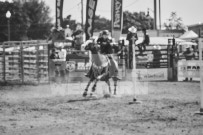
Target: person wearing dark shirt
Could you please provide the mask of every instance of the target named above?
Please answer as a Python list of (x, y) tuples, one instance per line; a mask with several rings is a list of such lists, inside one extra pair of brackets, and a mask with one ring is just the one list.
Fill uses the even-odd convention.
[(59, 59), (59, 58), (58, 54), (57, 54), (55, 49), (52, 49), (52, 52), (50, 56), (50, 59)]
[[(109, 32), (106, 30), (105, 29), (102, 33), (102, 36), (98, 38), (97, 42), (100, 46), (100, 53), (108, 56), (109, 59), (111, 64), (110, 69), (110, 71), (112, 71), (110, 75), (111, 76), (117, 77), (117, 79), (119, 79), (121, 78), (118, 78), (117, 73), (118, 75), (118, 66), (117, 68), (116, 63), (113, 57), (112, 58), (113, 48), (111, 44), (112, 42), (108, 37)], [(88, 73), (84, 76), (89, 77), (91, 70), (91, 68)]]
[(146, 51), (146, 46), (149, 45), (150, 41), (149, 35), (147, 33), (145, 28), (143, 29), (142, 30), (142, 31), (144, 35), (142, 43), (138, 44), (138, 47), (141, 54), (145, 51)]
[(154, 57), (153, 60), (153, 67), (156, 68), (160, 68), (160, 60), (162, 56), (160, 49), (161, 51), (161, 46), (154, 46), (154, 49), (152, 53)]

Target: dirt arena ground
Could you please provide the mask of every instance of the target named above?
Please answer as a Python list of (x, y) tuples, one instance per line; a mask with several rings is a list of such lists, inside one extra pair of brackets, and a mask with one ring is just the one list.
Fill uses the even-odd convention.
[[(160, 135), (203, 135), (203, 116), (194, 115), (194, 112), (199, 110), (200, 104), (200, 87), (199, 83), (195, 82), (149, 82), (149, 94), (145, 95), (137, 95), (138, 99), (142, 101), (142, 104), (129, 104), (129, 102), (133, 100), (133, 96), (114, 97), (106, 99), (101, 97), (95, 100), (88, 100), (83, 98), (78, 94), (72, 94), (63, 96), (59, 95), (52, 95), (49, 93), (50, 89), (48, 86), (44, 86), (39, 90), (39, 86), (5, 86), (0, 88), (0, 135)], [(70, 84), (68, 88), (72, 88)], [(78, 92), (82, 93), (82, 89)]]

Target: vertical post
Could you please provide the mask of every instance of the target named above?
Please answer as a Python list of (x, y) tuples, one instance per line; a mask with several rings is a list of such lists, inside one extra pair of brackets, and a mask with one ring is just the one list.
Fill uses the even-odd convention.
[(159, 0), (159, 22), (160, 28), (159, 28), (161, 31), (161, 0)]
[(24, 63), (23, 50), (23, 42), (21, 42), (20, 47), (20, 51), (21, 65), (21, 74), (22, 84), (24, 84)]
[(82, 29), (84, 25), (83, 18), (83, 0), (81, 0), (81, 19)]
[(201, 94), (200, 99), (201, 97), (200, 102), (201, 100), (200, 107), (200, 114), (202, 114), (203, 116), (203, 61), (202, 57), (203, 45), (203, 39), (199, 38), (199, 56), (200, 70), (200, 84)]
[(5, 43), (3, 43), (3, 76), (4, 84), (6, 81), (6, 64), (5, 51)]
[(154, 0), (154, 30), (157, 30), (157, 0)]
[(10, 41), (10, 19), (8, 17), (8, 41)]

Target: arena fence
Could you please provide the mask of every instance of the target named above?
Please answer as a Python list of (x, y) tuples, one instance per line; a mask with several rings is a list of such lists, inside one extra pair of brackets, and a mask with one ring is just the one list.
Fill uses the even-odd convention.
[(0, 70), (0, 79), (1, 83), (18, 84), (30, 84), (47, 83), (49, 79), (48, 74), (48, 44), (44, 42), (36, 41), (14, 41), (10, 42), (4, 42), (0, 47), (0, 63), (1, 61)]

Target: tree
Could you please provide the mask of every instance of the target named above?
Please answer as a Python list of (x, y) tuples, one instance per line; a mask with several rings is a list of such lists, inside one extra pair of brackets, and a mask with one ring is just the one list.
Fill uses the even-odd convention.
[(52, 26), (51, 21), (52, 19), (49, 17), (50, 9), (45, 3), (43, 0), (29, 0), (27, 3), (27, 1), (22, 4), (23, 10), (26, 14), (28, 17), (30, 22), (30, 26), (27, 31), (27, 35), (29, 39), (46, 39), (49, 34), (50, 30)]
[(139, 30), (143, 29), (141, 28), (149, 29), (153, 29), (153, 18), (150, 18), (152, 17), (146, 15), (144, 12), (139, 12), (141, 13), (134, 12), (132, 13), (128, 11), (124, 11), (123, 16), (123, 33), (127, 33), (128, 32), (128, 28), (132, 26), (138, 27), (136, 28)]
[(26, 14), (22, 11), (22, 7), (20, 6), (18, 2), (11, 3), (5, 2), (0, 2), (0, 17), (1, 15), (0, 23), (0, 27), (1, 31), (0, 32), (0, 42), (7, 41), (8, 37), (7, 19), (5, 15), (8, 10), (11, 12), (10, 24), (11, 28), (10, 31), (11, 36), (11, 40), (22, 40), (22, 37), (26, 35), (26, 31), (29, 26), (29, 20)]
[(185, 25), (183, 24), (182, 19), (181, 17), (178, 17), (176, 12), (172, 12), (169, 18), (168, 20), (167, 18), (167, 22), (164, 23), (164, 27), (168, 30), (174, 30), (172, 29), (181, 30), (185, 29)]
[(65, 28), (66, 28), (67, 25), (69, 25), (69, 27), (71, 30), (75, 30), (76, 24), (76, 20), (72, 20), (71, 17), (71, 15), (68, 15), (67, 17), (63, 19), (62, 27)]
[(95, 15), (94, 27), (94, 31), (96, 32), (104, 30), (109, 30), (110, 32), (111, 28), (111, 21), (103, 17), (98, 16), (100, 15)]

